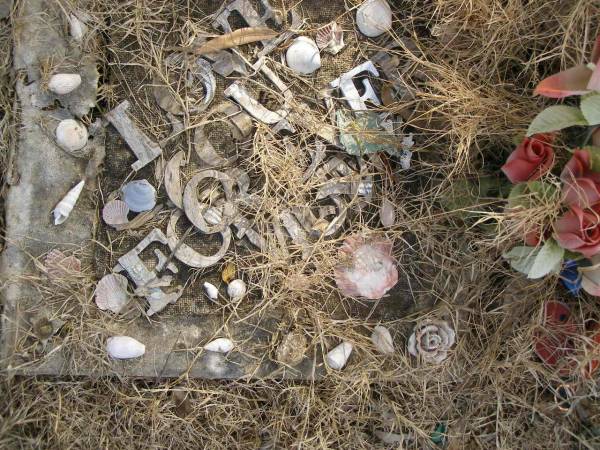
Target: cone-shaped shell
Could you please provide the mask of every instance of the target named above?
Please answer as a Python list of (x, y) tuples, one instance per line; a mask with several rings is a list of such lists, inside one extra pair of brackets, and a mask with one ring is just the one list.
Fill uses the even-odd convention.
[(121, 225), (129, 222), (128, 218), (129, 208), (126, 203), (120, 200), (113, 200), (105, 204), (102, 212), (102, 216), (105, 223), (111, 226)]
[(83, 189), (85, 182), (81, 181), (67, 193), (63, 199), (58, 203), (53, 211), (54, 219), (54, 224), (59, 225), (66, 221), (74, 207)]
[(116, 359), (128, 359), (140, 357), (145, 353), (145, 345), (133, 338), (128, 336), (115, 336), (108, 338), (106, 346), (106, 350), (109, 356)]
[(379, 325), (374, 328), (371, 336), (371, 340), (378, 351), (384, 354), (390, 354), (394, 353), (394, 349), (393, 340), (391, 335), (388, 329), (383, 326)]
[(234, 346), (233, 342), (229, 339), (225, 338), (217, 338), (204, 346), (204, 349), (209, 351), (221, 353), (227, 353), (232, 350)]
[(56, 94), (60, 95), (64, 95), (69, 93), (77, 88), (81, 84), (82, 80), (80, 74), (66, 73), (59, 73), (61, 74), (56, 74), (51, 77), (48, 83), (48, 89)]
[(425, 320), (417, 325), (409, 339), (408, 346), (408, 350), (411, 355), (421, 358), (424, 362), (441, 363), (448, 355), (448, 351), (455, 342), (455, 332), (447, 322), (439, 320)]
[(238, 300), (242, 298), (246, 294), (247, 290), (246, 285), (244, 281), (240, 279), (237, 279), (230, 282), (227, 289), (228, 296), (233, 300)]
[(325, 358), (328, 366), (333, 369), (337, 370), (341, 370), (346, 364), (348, 360), (353, 349), (353, 345), (348, 342), (343, 342), (337, 346), (329, 352), (327, 354)]
[(286, 53), (286, 62), (291, 69), (298, 73), (306, 75), (312, 73), (321, 67), (321, 60), (319, 50), (315, 42), (307, 37), (297, 37), (289, 47)]
[(128, 282), (127, 278), (119, 274), (113, 274), (111, 273), (104, 276), (97, 284), (95, 292), (95, 301), (98, 307), (102, 310), (109, 310), (115, 313), (120, 313), (125, 306), (129, 303), (130, 298), (127, 290)]
[(122, 189), (121, 188), (123, 201), (127, 204), (130, 210), (134, 212), (140, 212), (152, 210), (156, 204), (156, 190), (147, 180), (143, 179), (144, 180), (138, 180), (132, 181), (124, 185)]
[(356, 22), (361, 33), (369, 37), (377, 37), (390, 29), (392, 25), (392, 12), (387, 0), (366, 0), (357, 10)]
[(81, 271), (81, 263), (79, 259), (74, 256), (67, 256), (58, 249), (52, 249), (46, 256), (44, 264), (48, 275), (50, 279), (63, 278), (75, 274)]
[(218, 288), (211, 283), (207, 282), (204, 282), (203, 285), (204, 290), (207, 297), (211, 300), (217, 300), (218, 298), (219, 293)]
[(82, 149), (87, 144), (88, 138), (88, 130), (83, 124), (73, 119), (65, 119), (60, 122), (57, 127), (55, 132), (56, 138), (56, 143), (64, 150), (68, 152), (73, 152)]

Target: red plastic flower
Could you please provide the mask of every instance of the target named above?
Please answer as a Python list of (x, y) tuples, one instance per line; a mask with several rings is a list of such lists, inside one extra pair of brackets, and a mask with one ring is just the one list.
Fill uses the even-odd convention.
[(587, 151), (576, 149), (572, 156), (563, 169), (561, 176), (563, 183), (563, 200), (569, 205), (576, 205), (582, 207), (586, 207), (594, 204), (600, 201), (600, 173), (591, 170), (591, 159), (590, 155)]
[(551, 144), (554, 137), (552, 134), (538, 134), (530, 137), (526, 137), (521, 143), (509, 156), (506, 162), (501, 169), (512, 183), (516, 183), (539, 179), (543, 175), (551, 169), (554, 163), (554, 153)]
[(577, 325), (572, 321), (570, 308), (565, 303), (554, 301), (548, 301), (544, 306), (544, 314), (541, 328), (536, 329), (535, 336), (534, 350), (538, 357), (548, 366), (554, 368), (558, 368), (561, 375), (570, 375), (576, 363), (576, 359), (572, 358), (568, 358), (575, 353), (574, 342), (574, 338), (577, 334)]
[(569, 211), (557, 220), (554, 227), (557, 241), (563, 248), (580, 253), (589, 259), (600, 251), (600, 203), (589, 208), (583, 209), (576, 205), (572, 205)]

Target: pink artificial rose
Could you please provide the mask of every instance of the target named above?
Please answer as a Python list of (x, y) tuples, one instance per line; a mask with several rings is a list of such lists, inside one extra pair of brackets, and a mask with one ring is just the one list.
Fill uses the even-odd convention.
[(576, 205), (572, 205), (569, 210), (561, 217), (556, 222), (554, 226), (557, 241), (563, 248), (580, 253), (589, 259), (600, 251), (600, 203), (589, 208), (583, 209)]
[(554, 153), (551, 144), (553, 140), (553, 135), (549, 134), (538, 134), (531, 137), (526, 137), (521, 143), (509, 156), (506, 162), (501, 169), (512, 183), (516, 183), (539, 179), (543, 175), (551, 169), (554, 163)]
[(576, 149), (571, 158), (564, 167), (560, 177), (563, 182), (563, 201), (568, 205), (576, 205), (582, 207), (587, 207), (600, 201), (600, 173), (591, 170), (591, 158), (589, 152), (582, 150)]

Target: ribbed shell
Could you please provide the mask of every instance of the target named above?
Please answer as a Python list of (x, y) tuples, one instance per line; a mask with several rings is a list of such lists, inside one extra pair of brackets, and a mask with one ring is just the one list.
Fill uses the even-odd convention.
[(54, 279), (68, 277), (81, 271), (81, 263), (79, 259), (74, 256), (67, 256), (58, 249), (54, 249), (49, 252), (45, 258), (44, 265), (49, 278)]
[(125, 224), (129, 222), (128, 218), (128, 214), (130, 210), (127, 204), (120, 200), (112, 200), (105, 204), (102, 212), (102, 216), (104, 221), (107, 225), (113, 226)]
[(343, 35), (343, 31), (339, 25), (334, 21), (326, 25), (318, 30), (316, 36), (315, 41), (319, 49), (328, 51), (330, 53), (336, 55), (344, 46)]
[(104, 276), (97, 284), (95, 292), (95, 301), (98, 307), (102, 310), (109, 310), (117, 314), (121, 312), (124, 307), (129, 303), (130, 298), (127, 290), (128, 282), (127, 278), (119, 274), (115, 274), (111, 273)]
[(156, 204), (156, 189), (145, 179), (143, 180), (136, 180), (125, 184), (121, 190), (122, 194), (122, 198), (132, 212), (140, 212), (152, 210)]

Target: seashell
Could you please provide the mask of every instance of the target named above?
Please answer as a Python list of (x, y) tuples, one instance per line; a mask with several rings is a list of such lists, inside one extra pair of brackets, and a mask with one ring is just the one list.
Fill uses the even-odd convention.
[(128, 359), (140, 357), (145, 353), (145, 345), (133, 338), (128, 336), (116, 336), (108, 338), (106, 345), (106, 350), (109, 356), (116, 359)]
[(392, 26), (392, 12), (387, 0), (367, 0), (357, 9), (356, 22), (358, 27), (362, 34), (368, 37), (376, 37), (389, 30)]
[(387, 240), (369, 241), (354, 235), (347, 238), (340, 249), (340, 256), (345, 260), (336, 266), (334, 271), (336, 284), (344, 296), (361, 297), (374, 300), (382, 298), (398, 281), (397, 263), (391, 255), (393, 243)]
[(156, 196), (156, 190), (147, 180), (143, 179), (144, 180), (134, 180), (124, 185), (121, 189), (123, 202), (124, 201), (132, 212), (140, 212), (152, 210), (156, 204), (157, 201)]
[(448, 355), (448, 351), (455, 342), (455, 332), (447, 322), (438, 320), (426, 320), (416, 325), (408, 343), (408, 350), (410, 354), (416, 357), (420, 357), (424, 362), (441, 363)]
[(333, 21), (318, 30), (316, 36), (315, 40), (318, 48), (324, 50), (333, 55), (336, 55), (345, 45), (343, 39), (343, 29), (334, 21)]
[(290, 366), (295, 366), (303, 360), (307, 349), (307, 340), (305, 335), (300, 331), (292, 331), (285, 336), (277, 348), (275, 356), (276, 356), (277, 361)]
[(374, 328), (371, 336), (371, 340), (378, 351), (384, 354), (390, 354), (394, 353), (393, 339), (388, 329), (383, 326), (379, 325)]
[(127, 204), (120, 200), (113, 200), (106, 203), (102, 211), (102, 215), (104, 222), (108, 225), (112, 226), (121, 225), (125, 224), (129, 222), (128, 218), (128, 214), (130, 210)]
[(208, 343), (204, 347), (204, 349), (209, 351), (221, 353), (227, 353), (233, 349), (234, 343), (230, 339), (224, 338), (218, 338)]
[(81, 149), (88, 143), (88, 130), (83, 124), (73, 119), (65, 119), (60, 122), (55, 130), (56, 142), (61, 148), (68, 152), (73, 152)]
[(61, 95), (67, 94), (77, 88), (81, 84), (82, 80), (80, 74), (62, 73), (60, 74), (56, 74), (51, 77), (48, 83), (48, 89), (56, 94)]
[(109, 310), (117, 314), (121, 312), (124, 307), (129, 303), (130, 298), (127, 291), (128, 281), (123, 275), (111, 273), (104, 276), (97, 284), (95, 292), (95, 301), (99, 309), (104, 310)]
[(54, 224), (59, 225), (66, 221), (74, 207), (83, 189), (85, 182), (81, 181), (67, 193), (59, 203), (58, 203), (53, 211), (54, 219)]
[(64, 253), (57, 249), (53, 249), (46, 255), (44, 265), (49, 278), (54, 279), (68, 277), (81, 271), (81, 263), (79, 259), (74, 256), (66, 256)]
[(247, 290), (246, 285), (244, 281), (240, 279), (232, 280), (229, 284), (227, 288), (227, 293), (232, 300), (239, 300), (246, 294)]
[(394, 225), (396, 218), (396, 213), (394, 204), (386, 198), (384, 198), (380, 207), (379, 214), (382, 225), (387, 228), (391, 227)]
[(306, 37), (301, 36), (295, 39), (289, 47), (286, 53), (286, 61), (289, 67), (296, 72), (302, 74), (307, 75), (312, 73), (321, 67), (321, 62), (319, 49), (314, 41)]
[(219, 292), (217, 287), (212, 284), (208, 282), (204, 282), (203, 285), (205, 293), (208, 298), (213, 301), (218, 299)]
[(341, 370), (346, 364), (353, 349), (353, 345), (351, 343), (344, 341), (329, 352), (327, 354), (325, 358), (328, 366), (333, 369), (337, 370)]
[(78, 42), (82, 42), (84, 35), (88, 32), (88, 28), (84, 21), (83, 21), (72, 12), (69, 16), (69, 23), (70, 33), (73, 38)]

